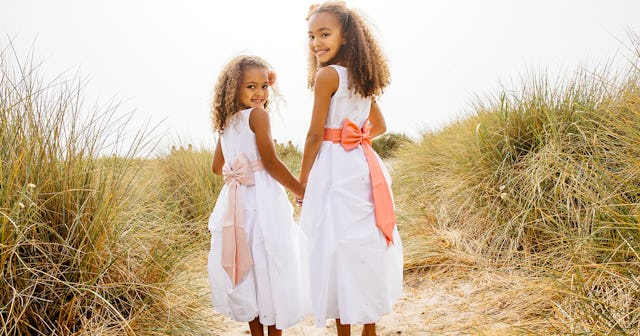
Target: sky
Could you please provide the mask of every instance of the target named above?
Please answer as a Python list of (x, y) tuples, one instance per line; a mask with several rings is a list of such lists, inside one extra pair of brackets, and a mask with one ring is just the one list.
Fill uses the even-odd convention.
[[(0, 49), (6, 48), (10, 40), (19, 55), (30, 53), (43, 62), (40, 74), (47, 78), (78, 74), (88, 82), (83, 89), (84, 101), (103, 107), (114, 101), (120, 102), (119, 112), (134, 114), (128, 126), (134, 131), (149, 124), (156, 126), (165, 146), (190, 143), (196, 146), (213, 147), (214, 138), (210, 118), (212, 90), (219, 72), (230, 59), (240, 54), (256, 54), (270, 62), (278, 75), (278, 85), (285, 101), (272, 111), (272, 135), (279, 141), (292, 141), (302, 148), (312, 109), (312, 96), (306, 85), (308, 48), (306, 14), (313, 1), (275, 0), (268, 1), (160, 0), (55, 0), (0, 0)], [(614, 68), (626, 68), (630, 57), (628, 31), (640, 33), (640, 0), (447, 0), (435, 1), (401, 0), (351, 0), (346, 3), (364, 14), (381, 44), (390, 66), (392, 82), (379, 101), (390, 132), (404, 133), (414, 137), (427, 130), (436, 130), (472, 112), (475, 101), (506, 91), (515, 90), (531, 75), (547, 73), (552, 77), (568, 77), (580, 67), (589, 69), (611, 63)]]

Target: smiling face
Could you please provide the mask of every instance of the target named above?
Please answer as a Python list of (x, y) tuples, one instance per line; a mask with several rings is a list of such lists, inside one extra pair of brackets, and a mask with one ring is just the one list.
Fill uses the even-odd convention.
[(242, 106), (246, 108), (258, 108), (256, 107), (264, 108), (269, 96), (269, 77), (268, 70), (257, 66), (252, 66), (244, 69), (238, 95), (239, 95), (239, 100)]
[(326, 11), (322, 11), (314, 14), (309, 19), (309, 32), (308, 32), (310, 52), (315, 56), (319, 64), (323, 66), (330, 64), (340, 64), (339, 54), (340, 48), (344, 45), (345, 41), (343, 34), (341, 25), (334, 14)]

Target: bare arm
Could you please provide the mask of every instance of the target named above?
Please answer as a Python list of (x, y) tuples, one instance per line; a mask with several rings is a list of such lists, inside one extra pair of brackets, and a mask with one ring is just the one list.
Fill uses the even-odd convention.
[(266, 171), (277, 181), (299, 197), (304, 196), (304, 187), (290, 172), (287, 168), (277, 156), (270, 130), (270, 121), (268, 113), (264, 109), (258, 108), (254, 108), (251, 112), (249, 119), (249, 123), (251, 130), (255, 133), (258, 152), (262, 160), (263, 165)]
[(371, 108), (370, 110), (369, 117), (370, 127), (371, 125), (370, 134), (371, 138), (378, 136), (386, 132), (386, 124), (384, 118), (378, 105), (375, 99), (376, 98), (372, 98)]
[(306, 138), (301, 168), (300, 178), (300, 182), (307, 183), (309, 173), (319, 150), (321, 144), (324, 139), (324, 129), (329, 108), (331, 97), (336, 91), (339, 85), (339, 78), (336, 70), (330, 67), (325, 67), (318, 70), (316, 77), (314, 91), (314, 102), (310, 126)]
[(213, 160), (212, 169), (213, 173), (217, 175), (221, 175), (222, 173), (222, 167), (224, 166), (225, 162), (225, 161), (221, 147), (220, 138), (218, 138), (218, 139), (214, 153)]

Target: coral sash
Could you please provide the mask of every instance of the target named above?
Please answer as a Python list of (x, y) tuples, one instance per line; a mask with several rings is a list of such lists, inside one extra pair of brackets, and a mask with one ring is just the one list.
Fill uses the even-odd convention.
[(375, 216), (376, 220), (376, 225), (385, 236), (388, 245), (393, 244), (393, 231), (396, 221), (391, 194), (382, 170), (371, 144), (372, 142), (369, 133), (370, 129), (369, 122), (366, 121), (364, 127), (361, 129), (349, 119), (345, 119), (344, 124), (342, 129), (324, 128), (324, 140), (341, 144), (345, 151), (351, 151), (361, 144), (368, 164), (369, 165)]
[(222, 229), (222, 266), (231, 279), (234, 288), (239, 281), (247, 274), (253, 263), (244, 224), (241, 189), (239, 188), (240, 184), (249, 186), (255, 184), (254, 175), (254, 171), (263, 170), (262, 161), (250, 161), (246, 154), (242, 153), (236, 157), (231, 165), (224, 165), (222, 174), (225, 182), (228, 186), (228, 206), (224, 219)]

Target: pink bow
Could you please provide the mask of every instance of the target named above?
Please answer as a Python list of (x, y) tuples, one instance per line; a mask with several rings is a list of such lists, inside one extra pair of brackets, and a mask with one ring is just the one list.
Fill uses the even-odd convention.
[(222, 172), (224, 181), (228, 186), (228, 205), (222, 228), (222, 266), (230, 277), (234, 287), (249, 271), (253, 263), (247, 238), (244, 226), (243, 209), (241, 205), (242, 199), (240, 185), (255, 185), (253, 164), (244, 153), (237, 156), (231, 166), (225, 165)]
[(371, 145), (372, 141), (369, 135), (370, 127), (367, 120), (362, 130), (354, 123), (346, 118), (342, 129), (335, 129), (325, 128), (325, 134), (324, 139), (326, 140), (340, 143), (346, 151), (350, 151), (362, 144), (363, 149), (370, 171), (370, 175), (374, 207), (374, 212), (376, 220), (376, 225), (385, 236), (388, 245), (393, 244), (393, 231), (396, 221), (393, 205), (393, 201), (381, 167), (376, 157)]

